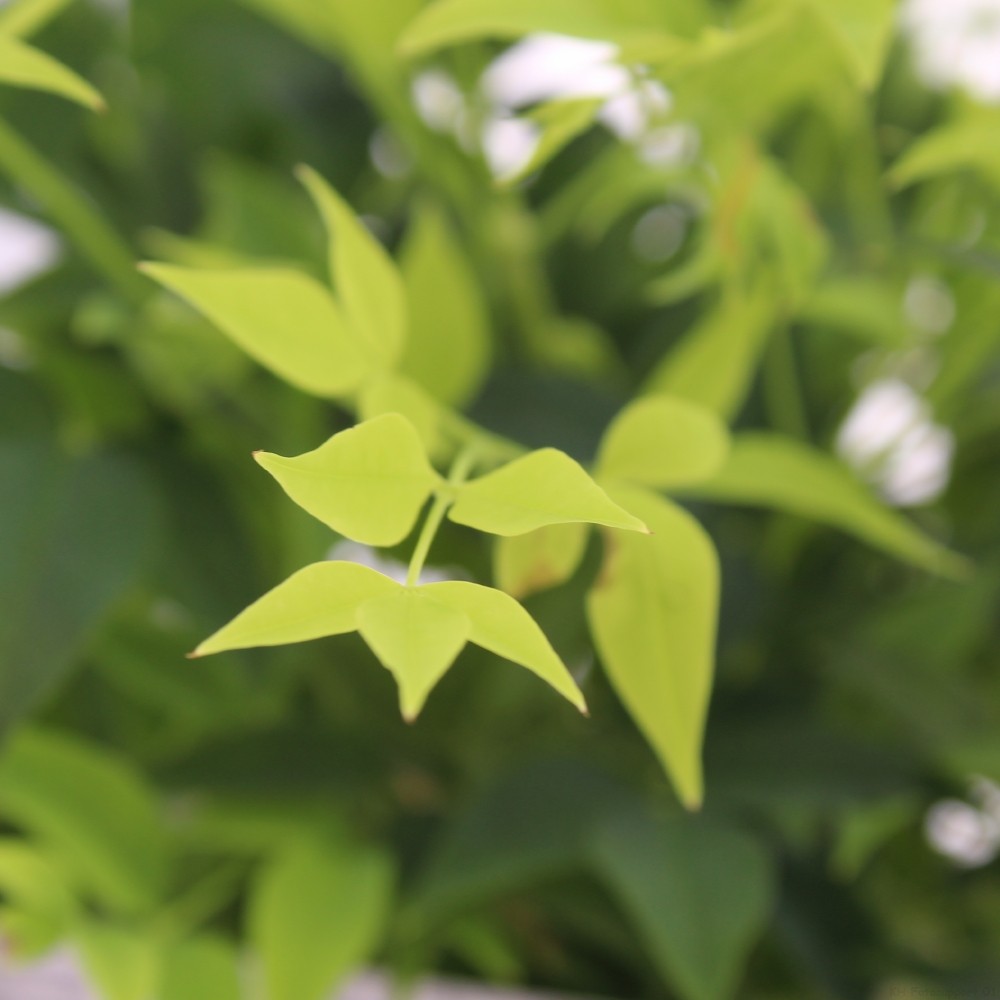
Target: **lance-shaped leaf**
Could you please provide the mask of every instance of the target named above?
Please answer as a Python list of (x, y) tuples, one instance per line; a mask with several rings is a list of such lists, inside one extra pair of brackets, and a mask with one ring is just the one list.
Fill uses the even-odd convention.
[(661, 761), (686, 807), (698, 808), (702, 798), (701, 745), (714, 668), (714, 650), (719, 592), (719, 567), (713, 544), (697, 521), (678, 506), (638, 487), (615, 486), (612, 495), (642, 515), (654, 533), (650, 538), (624, 534), (609, 535), (605, 568), (587, 599), (588, 616), (597, 651), (615, 690)]
[(731, 416), (740, 408), (753, 379), (772, 324), (773, 306), (763, 294), (750, 299), (733, 296), (704, 318), (663, 360), (654, 370), (644, 387), (647, 392), (676, 395), (711, 409), (723, 416)]
[(392, 866), (384, 854), (375, 848), (332, 841), (307, 840), (292, 842), (264, 867), (253, 884), (249, 908), (249, 937), (262, 961), (266, 997), (270, 1000), (319, 1000), (330, 995), (342, 979), (370, 959), (380, 940), (392, 893)]
[(0, 83), (49, 92), (63, 97), (94, 110), (99, 110), (105, 107), (104, 99), (91, 85), (72, 71), (45, 53), (7, 34), (0, 34)]
[(432, 599), (423, 592), (426, 588), (401, 588), (397, 592), (376, 598), (363, 604), (357, 614), (359, 631), (376, 656), (394, 676), (399, 687), (401, 711), (406, 721), (412, 721), (419, 713), (432, 689), (452, 664), (470, 637), (471, 625), (468, 616), (461, 611)]
[(264, 268), (225, 270), (198, 270), (161, 264), (144, 264), (142, 271), (190, 303), (251, 357), (294, 386), (315, 395), (333, 397), (354, 391), (368, 372), (368, 365), (331, 294), (320, 284), (305, 274), (286, 268)]
[(424, 206), (416, 215), (402, 252), (401, 266), (410, 310), (410, 331), (400, 368), (436, 398), (450, 405), (461, 406), (475, 394), (489, 368), (492, 349), (486, 302), (467, 254), (440, 210)]
[(493, 551), (494, 577), (498, 586), (510, 595), (519, 598), (560, 585), (573, 575), (585, 554), (589, 530), (585, 524), (572, 523), (547, 526), (524, 535), (496, 538)]
[(373, 236), (341, 197), (318, 173), (306, 166), (299, 166), (297, 175), (311, 195), (322, 217), (328, 234), (330, 270), (334, 288), (343, 306), (350, 328), (367, 347), (372, 358), (379, 366), (392, 367), (402, 354), (407, 332), (407, 309), (405, 288), (395, 264), (380, 242)]
[(641, 521), (610, 499), (580, 465), (563, 452), (548, 447), (531, 453), (487, 475), (462, 486), (448, 514), (452, 521), (487, 532), (505, 536), (520, 535), (548, 525), (574, 522), (591, 523), (643, 532), (648, 530)]
[(576, 683), (540, 628), (524, 608), (510, 596), (498, 590), (468, 582), (451, 581), (423, 586), (423, 593), (435, 600), (465, 614), (471, 624), (469, 640), (485, 649), (526, 668), (544, 680), (582, 712), (586, 713), (586, 703)]
[(660, 489), (667, 489), (706, 479), (723, 465), (729, 445), (729, 434), (722, 420), (710, 410), (684, 400), (665, 396), (652, 396), (637, 400), (624, 409), (611, 424), (602, 441), (597, 464), (597, 478), (629, 481)]
[(964, 576), (969, 568), (967, 561), (926, 536), (902, 516), (884, 506), (836, 459), (793, 440), (767, 433), (748, 433), (735, 437), (727, 463), (715, 476), (691, 489), (690, 493), (712, 500), (768, 507), (809, 518), (840, 528), (871, 544), (915, 565), (952, 576)]
[(264, 452), (255, 453), (255, 458), (280, 484), (291, 499), (334, 530), (355, 541), (377, 546), (390, 546), (400, 542), (409, 534), (423, 505), (438, 481), (415, 429), (403, 416), (390, 412), (335, 435), (319, 448), (297, 457), (284, 457)]
[(39, 31), (65, 8), (73, 0), (14, 0), (0, 5), (0, 34), (22, 38), (27, 38)]
[(364, 601), (399, 588), (399, 584), (373, 569), (351, 562), (322, 562), (305, 567), (264, 595), (198, 646), (191, 656), (200, 657), (229, 650), (294, 643), (356, 631), (356, 611)]

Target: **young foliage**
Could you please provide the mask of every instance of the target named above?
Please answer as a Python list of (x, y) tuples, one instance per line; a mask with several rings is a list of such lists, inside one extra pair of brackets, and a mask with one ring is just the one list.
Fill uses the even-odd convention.
[(255, 460), (276, 479), (291, 499), (334, 530), (358, 542), (380, 546), (396, 545), (410, 534), (422, 507), (439, 480), (427, 459), (423, 445), (412, 425), (397, 413), (389, 413), (335, 435), (318, 449), (292, 459), (264, 452), (255, 453)]
[(104, 99), (92, 86), (76, 74), (43, 52), (28, 45), (9, 34), (5, 34), (0, 23), (0, 84), (6, 84), (50, 92), (82, 105), (92, 110), (102, 110), (105, 106)]
[(547, 526), (524, 535), (498, 538), (494, 546), (493, 573), (498, 586), (504, 591), (518, 599), (536, 592), (557, 586), (570, 578), (578, 567), (585, 553), (589, 534), (588, 527), (580, 522)]

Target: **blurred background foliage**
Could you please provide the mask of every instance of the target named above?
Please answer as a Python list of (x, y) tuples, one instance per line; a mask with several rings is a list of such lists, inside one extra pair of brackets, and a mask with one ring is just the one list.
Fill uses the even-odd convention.
[[(27, 958), (71, 938), (106, 997), (236, 998), (235, 956), (249, 947), (273, 999), (310, 1000), (360, 964), (376, 963), (406, 979), (430, 971), (618, 998), (969, 997), (1000, 989), (1000, 644), (1000, 7), (990, 0), (717, 0), (438, 0), (135, 0), (134, 4), (10, 0), (0, 7), (0, 33), (15, 26), (103, 93), (108, 110), (93, 115), (44, 93), (0, 88), (0, 256), (16, 269), (16, 246), (34, 245), (42, 264), (0, 291), (0, 917), (5, 934)], [(706, 805), (698, 816), (682, 814), (654, 758), (595, 667), (581, 602), (600, 561), (596, 539), (572, 579), (526, 602), (584, 685), (593, 716), (586, 721), (483, 651), (467, 650), (413, 727), (399, 720), (392, 682), (353, 636), (187, 663), (184, 652), (281, 577), (330, 550), (329, 532), (289, 503), (249, 459), (254, 448), (300, 453), (349, 423), (348, 415), (259, 371), (195, 314), (133, 270), (147, 256), (200, 266), (274, 260), (321, 274), (325, 237), (291, 171), (305, 161), (329, 178), (398, 257), (446, 256), (455, 279), (423, 294), (408, 373), (490, 429), (530, 446), (555, 445), (588, 462), (608, 421), (640, 387), (691, 388), (670, 347), (699, 344), (702, 364), (732, 372), (716, 405), (741, 429), (774, 429), (833, 453), (925, 530), (975, 560), (968, 581), (942, 580), (794, 516), (695, 503), (721, 552), (724, 579), (717, 676), (706, 741)], [(432, 553), (437, 565), (488, 583), (491, 557), (484, 537), (450, 525)], [(459, 322), (482, 329), (454, 374), (442, 329)]]

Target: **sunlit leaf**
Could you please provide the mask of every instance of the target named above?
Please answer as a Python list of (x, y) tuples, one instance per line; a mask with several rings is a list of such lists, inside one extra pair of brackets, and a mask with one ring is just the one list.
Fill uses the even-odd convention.
[(405, 289), (395, 263), (381, 244), (368, 230), (341, 196), (317, 173), (303, 165), (297, 171), (299, 178), (307, 188), (323, 218), (329, 237), (329, 256), (332, 281), (350, 327), (360, 341), (366, 344), (371, 355), (377, 364), (390, 367), (396, 363), (403, 350), (407, 334), (407, 306)]
[(964, 559), (926, 536), (901, 515), (883, 505), (836, 459), (793, 440), (767, 433), (747, 433), (736, 436), (726, 464), (713, 478), (690, 489), (690, 493), (712, 500), (769, 507), (816, 520), (839, 528), (902, 559), (933, 571), (958, 576), (967, 574), (968, 564)]
[(578, 523), (548, 525), (523, 535), (496, 538), (493, 549), (494, 577), (499, 587), (516, 598), (521, 598), (542, 590), (557, 586), (569, 579), (578, 567), (585, 553), (589, 531), (586, 525)]
[(836, 41), (841, 47), (852, 73), (861, 87), (867, 90), (873, 89), (881, 77), (886, 56), (892, 36), (897, 7), (894, 0), (813, 0), (816, 9), (830, 26)]
[(163, 823), (153, 796), (130, 765), (104, 751), (76, 739), (35, 728), (18, 732), (9, 740), (0, 759), (0, 810), (7, 821), (32, 832), (60, 860), (79, 883), (110, 907), (130, 912), (148, 908), (157, 900), (163, 884), (168, 858)]
[(390, 413), (400, 414), (410, 422), (420, 438), (429, 456), (434, 459), (445, 458), (452, 450), (445, 432), (446, 410), (421, 385), (406, 376), (393, 373), (386, 373), (369, 381), (358, 395), (358, 414), (364, 421)]
[(238, 956), (234, 947), (222, 939), (204, 936), (183, 942), (169, 950), (165, 956), (161, 987), (158, 995), (161, 1000), (240, 1000), (242, 995), (238, 967)]
[(551, 524), (585, 522), (643, 532), (646, 528), (641, 521), (612, 501), (576, 461), (558, 450), (549, 448), (533, 452), (487, 475), (462, 486), (448, 516), (454, 521), (487, 532), (506, 536), (523, 534)]
[(429, 464), (422, 444), (412, 425), (399, 414), (391, 413), (373, 419), (335, 435), (317, 449), (296, 457), (285, 457), (263, 452), (255, 453), (256, 461), (270, 473), (295, 502), (334, 530), (356, 541), (371, 545), (386, 546), (399, 543), (409, 534), (424, 503), (439, 480)]
[(965, 170), (977, 171), (993, 184), (1000, 187), (1000, 152), (994, 139), (997, 125), (995, 116), (971, 116), (950, 122), (920, 135), (894, 164), (888, 174), (889, 182), (896, 188), (904, 188), (916, 183), (943, 175)]
[(393, 876), (391, 866), (384, 854), (376, 849), (342, 842), (306, 840), (290, 844), (266, 864), (253, 885), (249, 907), (249, 936), (263, 963), (267, 1000), (319, 1000), (330, 995), (339, 982), (370, 958), (380, 938), (388, 912)]
[(634, 924), (652, 959), (683, 1000), (728, 1000), (736, 994), (748, 953), (767, 925), (774, 897), (774, 875), (769, 857), (755, 840), (740, 831), (698, 818), (657, 819), (627, 812), (610, 815), (592, 850), (594, 867)]
[(487, 311), (482, 292), (464, 249), (441, 211), (426, 205), (418, 211), (402, 251), (401, 265), (410, 311), (410, 334), (401, 362), (401, 369), (437, 399), (450, 405), (462, 406), (476, 393), (489, 367), (492, 349)]
[(750, 298), (730, 294), (717, 308), (708, 313), (656, 367), (644, 386), (646, 392), (674, 395), (701, 405), (726, 417), (734, 415), (742, 404), (753, 378), (773, 322), (773, 308), (766, 296), (759, 294)]
[(319, 283), (301, 273), (288, 269), (196, 270), (161, 264), (144, 264), (143, 271), (190, 303), (255, 360), (298, 388), (320, 396), (338, 396), (354, 390), (368, 372), (368, 364), (331, 295)]
[(501, 591), (469, 582), (451, 581), (423, 586), (422, 593), (434, 600), (465, 613), (471, 625), (470, 641), (502, 657), (527, 668), (549, 684), (582, 712), (586, 711), (585, 701), (576, 683), (542, 631), (524, 608), (513, 598)]
[(395, 677), (399, 688), (402, 715), (409, 721), (414, 720), (421, 710), (430, 692), (454, 661), (470, 637), (471, 625), (466, 613), (429, 598), (422, 587), (401, 589), (394, 593), (370, 600), (361, 606), (357, 614), (359, 631), (376, 656)]
[(719, 594), (719, 568), (713, 544), (696, 520), (676, 505), (638, 487), (616, 486), (610, 494), (640, 514), (654, 533), (649, 537), (621, 533), (607, 538), (606, 563), (586, 602), (596, 649), (615, 690), (663, 764), (685, 806), (698, 808), (702, 798), (702, 738), (714, 670), (715, 636)]
[(4, 5), (0, 5), (0, 34), (24, 38), (30, 36), (43, 27), (73, 0), (14, 0)]
[(0, 33), (0, 83), (51, 92), (94, 110), (104, 109), (104, 99), (92, 86), (72, 71), (43, 52), (26, 44), (9, 34)]
[(66, 936), (78, 913), (78, 903), (64, 875), (43, 852), (21, 840), (6, 838), (0, 840), (0, 895), (3, 899), (0, 924), (14, 951), (21, 957), (29, 957), (47, 949)]
[(321, 562), (300, 570), (256, 601), (225, 626), (199, 645), (193, 655), (204, 656), (227, 650), (292, 643), (356, 631), (356, 610), (366, 600), (397, 588), (398, 584), (372, 569), (352, 562)]
[(729, 446), (729, 436), (725, 424), (712, 411), (686, 401), (665, 396), (649, 396), (637, 400), (624, 409), (614, 420), (603, 438), (597, 464), (598, 478), (629, 481), (661, 489), (667, 489), (705, 479), (722, 466)]
[(539, 129), (538, 140), (530, 157), (520, 166), (512, 172), (499, 177), (497, 182), (503, 186), (510, 186), (540, 170), (569, 144), (593, 125), (599, 111), (604, 103), (603, 99), (582, 98), (573, 100), (552, 101), (531, 112), (525, 118)]

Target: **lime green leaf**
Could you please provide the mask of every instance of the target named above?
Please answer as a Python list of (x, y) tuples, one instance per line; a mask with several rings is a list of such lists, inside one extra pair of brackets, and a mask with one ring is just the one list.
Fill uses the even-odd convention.
[(578, 567), (585, 553), (589, 532), (586, 524), (570, 523), (547, 526), (523, 535), (497, 538), (494, 545), (494, 577), (499, 587), (516, 598), (522, 598), (536, 592), (557, 586), (569, 579)]
[(975, 170), (995, 186), (1000, 186), (1000, 152), (994, 139), (997, 125), (995, 116), (970, 115), (963, 119), (949, 123), (923, 134), (914, 141), (892, 167), (888, 175), (889, 183), (898, 189), (939, 176), (965, 170)]
[(104, 99), (92, 86), (73, 72), (43, 52), (32, 47), (7, 34), (0, 34), (0, 84), (4, 83), (53, 93), (94, 110), (102, 110), (105, 106)]
[(357, 614), (359, 631), (376, 656), (395, 677), (400, 690), (401, 713), (409, 722), (417, 717), (432, 689), (452, 664), (470, 637), (471, 626), (468, 616), (462, 612), (431, 599), (423, 592), (426, 588), (407, 588), (369, 601), (362, 605)]
[(723, 465), (729, 446), (729, 436), (725, 424), (712, 411), (686, 401), (665, 396), (651, 396), (637, 400), (624, 409), (611, 424), (602, 441), (597, 467), (598, 478), (625, 480), (661, 489), (667, 489), (705, 479)]
[(455, 581), (430, 584), (422, 588), (423, 593), (435, 600), (465, 614), (471, 624), (469, 641), (530, 670), (549, 684), (582, 712), (586, 713), (586, 704), (578, 686), (538, 625), (518, 602), (502, 591), (468, 582)]
[(102, 1000), (145, 1000), (156, 995), (156, 988), (160, 970), (158, 953), (155, 944), (149, 937), (130, 929), (94, 922), (78, 927), (75, 936), (88, 976), (98, 987)]
[(711, 500), (770, 507), (832, 525), (852, 534), (874, 546), (921, 567), (949, 575), (962, 576), (969, 570), (966, 560), (927, 537), (900, 515), (884, 506), (836, 459), (793, 440), (766, 433), (747, 433), (735, 437), (727, 464), (713, 478), (692, 488), (689, 492)]
[(141, 270), (187, 301), (258, 362), (301, 390), (328, 398), (353, 392), (367, 372), (367, 365), (334, 300), (322, 285), (300, 272), (281, 268), (202, 271), (161, 264), (144, 264)]
[(537, 126), (539, 130), (538, 140), (530, 157), (524, 164), (511, 173), (500, 176), (497, 183), (503, 186), (510, 186), (541, 169), (573, 140), (582, 134), (593, 125), (604, 100), (600, 99), (581, 98), (579, 99), (554, 101), (543, 105), (526, 116), (526, 120)]
[(18, 956), (23, 958), (41, 953), (65, 937), (78, 912), (78, 904), (63, 875), (43, 852), (19, 840), (3, 839), (0, 843), (0, 896), (3, 900), (3, 912), (0, 924)]
[(439, 0), (427, 7), (414, 19), (404, 32), (399, 43), (400, 51), (407, 56), (424, 55), (446, 46), (477, 39), (492, 38), (512, 39), (538, 32), (551, 32), (600, 39), (612, 39), (619, 24), (601, 0)]
[(348, 562), (323, 562), (308, 566), (294, 574), (248, 607), (229, 623), (199, 645), (192, 655), (201, 657), (228, 650), (293, 643), (355, 631), (357, 627), (355, 619), (357, 608), (368, 599), (393, 590), (400, 586), (387, 577), (365, 566)]
[(842, 50), (852, 74), (862, 88), (872, 90), (881, 77), (892, 34), (897, 5), (894, 0), (812, 0), (816, 10), (829, 24), (835, 40)]
[(335, 435), (317, 449), (293, 458), (258, 451), (254, 458), (277, 480), (288, 495), (304, 509), (336, 531), (356, 541), (377, 546), (396, 545), (410, 533), (422, 506), (439, 480), (427, 459), (422, 443), (412, 425), (401, 414), (389, 413)]
[(329, 238), (330, 270), (334, 288), (342, 303), (347, 320), (356, 337), (368, 346), (369, 353), (380, 366), (392, 367), (401, 355), (407, 335), (407, 301), (402, 280), (394, 262), (382, 245), (368, 230), (338, 193), (317, 172), (302, 165), (296, 173), (308, 190), (323, 218)]
[(69, 4), (72, 0), (16, 0), (0, 8), (0, 35), (14, 36), (22, 38), (30, 36), (43, 27)]
[(772, 325), (773, 308), (765, 296), (759, 294), (752, 298), (730, 295), (714, 310), (709, 313), (656, 368), (644, 386), (645, 392), (675, 395), (702, 405), (726, 417), (734, 415), (742, 404), (751, 383)]
[(119, 759), (82, 741), (37, 729), (19, 731), (6, 744), (0, 763), (0, 810), (7, 821), (32, 832), (83, 886), (112, 908), (132, 912), (152, 907), (159, 896), (168, 863), (163, 823), (153, 796), (130, 766)]
[(382, 934), (391, 895), (393, 875), (391, 866), (380, 850), (342, 842), (303, 840), (290, 844), (262, 869), (252, 889), (249, 913), (249, 936), (263, 963), (266, 1000), (320, 1000), (330, 994), (341, 980), (370, 958)]
[(411, 423), (421, 440), (429, 456), (435, 459), (445, 459), (451, 450), (445, 434), (446, 411), (421, 385), (407, 377), (393, 373), (386, 373), (369, 381), (358, 395), (358, 414), (365, 421), (390, 413), (398, 413)]
[(907, 338), (908, 330), (903, 318), (900, 293), (892, 285), (878, 278), (865, 276), (845, 276), (825, 281), (817, 287), (796, 313), (800, 322), (833, 328), (866, 342), (884, 346), (900, 346)]
[(157, 995), (162, 1000), (239, 1000), (242, 996), (237, 961), (238, 957), (234, 947), (221, 939), (205, 936), (180, 943), (165, 955), (161, 988)]
[(728, 1000), (737, 994), (739, 981), (751, 947), (766, 928), (774, 900), (773, 863), (757, 841), (738, 830), (696, 818), (663, 820), (620, 812), (612, 816), (595, 840), (592, 856), (595, 869), (632, 920), (651, 957), (683, 1000)]
[(615, 690), (661, 761), (685, 806), (696, 809), (702, 801), (702, 739), (714, 669), (714, 652), (719, 590), (719, 568), (713, 544), (696, 520), (676, 505), (640, 488), (619, 486), (612, 489), (612, 497), (640, 513), (653, 532), (652, 538), (622, 534), (609, 537), (605, 568), (587, 599), (588, 615), (597, 651)]
[(449, 405), (462, 406), (475, 394), (489, 368), (492, 349), (487, 309), (477, 277), (468, 260), (468, 256), (442, 212), (436, 208), (424, 207), (417, 213), (403, 248), (401, 264), (410, 311), (410, 333), (400, 368), (436, 398)]
[(449, 513), (451, 520), (483, 531), (506, 536), (523, 534), (551, 524), (579, 522), (591, 523), (643, 532), (647, 530), (642, 522), (612, 501), (578, 463), (562, 452), (549, 448), (533, 452), (485, 476), (462, 486)]

